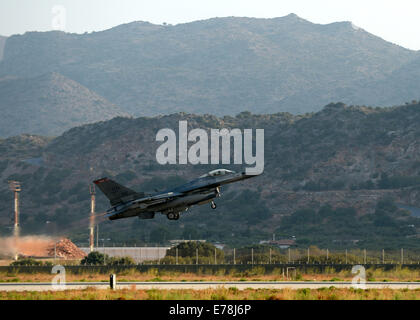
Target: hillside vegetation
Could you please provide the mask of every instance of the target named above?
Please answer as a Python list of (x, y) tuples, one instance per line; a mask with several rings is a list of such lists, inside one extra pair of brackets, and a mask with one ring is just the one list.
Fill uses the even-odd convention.
[[(265, 128), (265, 172), (259, 177), (222, 188), (222, 197), (217, 199), (218, 209), (213, 211), (207, 206), (191, 208), (178, 222), (168, 221), (165, 216), (157, 215), (153, 221), (131, 219), (101, 222), (100, 237), (119, 244), (164, 243), (171, 239), (205, 239), (235, 245), (242, 245), (270, 239), (275, 232), (278, 238), (296, 237), (298, 246), (351, 246), (373, 248), (403, 248), (417, 247), (420, 220), (396, 205), (401, 204), (420, 207), (420, 126), (420, 107), (418, 103), (392, 108), (373, 108), (349, 106), (339, 103), (329, 105), (319, 112), (300, 116), (283, 113), (267, 115), (254, 115), (247, 112), (225, 117), (179, 113), (151, 118), (118, 118), (74, 128), (51, 140), (29, 136), (18, 137), (2, 140), (0, 144), (8, 151), (0, 155), (0, 175), (2, 182), (0, 197), (1, 232), (7, 233), (13, 206), (12, 193), (7, 190), (7, 180), (15, 179), (22, 182), (22, 233), (68, 233), (74, 241), (87, 243), (87, 219), (90, 208), (88, 184), (94, 179), (107, 176), (138, 191), (151, 192), (178, 185), (218, 167), (242, 170), (238, 165), (159, 165), (156, 161), (156, 149), (161, 144), (155, 141), (156, 133), (163, 128), (178, 130), (178, 120), (187, 120), (190, 128)], [(97, 212), (107, 210), (108, 200), (98, 191), (97, 198)]]

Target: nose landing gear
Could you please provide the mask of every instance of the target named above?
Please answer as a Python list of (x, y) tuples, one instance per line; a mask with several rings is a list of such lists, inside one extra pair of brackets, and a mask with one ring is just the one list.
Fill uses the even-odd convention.
[(211, 203), (211, 207), (212, 209), (216, 209), (217, 207), (216, 203), (213, 201)]

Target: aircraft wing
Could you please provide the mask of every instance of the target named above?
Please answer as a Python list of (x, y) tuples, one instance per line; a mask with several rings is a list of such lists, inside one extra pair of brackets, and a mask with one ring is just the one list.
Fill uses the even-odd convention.
[[(169, 192), (167, 193), (159, 194), (136, 199), (127, 204), (131, 207), (139, 207), (137, 208), (145, 209), (151, 206), (169, 201), (177, 197), (184, 195), (183, 193), (175, 192)], [(125, 211), (126, 209), (125, 205), (120, 206), (122, 207), (117, 207), (109, 209), (107, 212), (106, 216), (109, 217), (114, 216), (120, 213)]]
[(146, 207), (160, 203), (163, 203), (169, 200), (171, 200), (177, 197), (185, 195), (183, 194), (185, 193), (175, 192), (166, 192), (168, 193), (156, 194), (158, 195), (149, 196), (137, 199), (132, 202), (132, 204), (144, 204), (145, 206)]

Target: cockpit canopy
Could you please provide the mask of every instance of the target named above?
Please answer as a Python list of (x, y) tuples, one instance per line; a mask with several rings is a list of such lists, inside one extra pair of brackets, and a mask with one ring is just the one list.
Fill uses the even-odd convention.
[(228, 174), (232, 174), (236, 172), (235, 171), (224, 169), (217, 169), (212, 171), (211, 171), (204, 175), (200, 176), (200, 178), (211, 176), (213, 177), (220, 176)]

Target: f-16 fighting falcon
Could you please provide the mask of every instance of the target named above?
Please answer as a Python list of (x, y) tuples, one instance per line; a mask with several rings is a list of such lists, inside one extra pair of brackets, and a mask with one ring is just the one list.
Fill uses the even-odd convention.
[(178, 187), (149, 195), (141, 192), (137, 192), (121, 185), (107, 178), (103, 178), (95, 181), (94, 182), (110, 201), (112, 207), (106, 211), (106, 216), (111, 220), (137, 216), (141, 219), (153, 219), (156, 212), (160, 212), (166, 215), (169, 220), (178, 220), (181, 212), (187, 211), (191, 206), (211, 203), (211, 208), (216, 210), (215, 198), (220, 196), (220, 187), (223, 185), (243, 180), (257, 176), (258, 175), (248, 175), (244, 173), (238, 173), (225, 169), (218, 169), (212, 171)]

